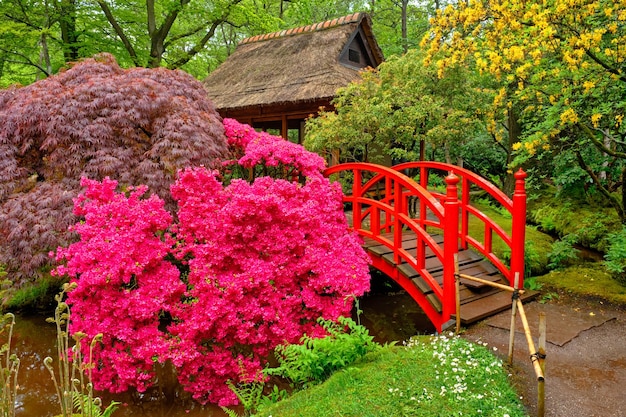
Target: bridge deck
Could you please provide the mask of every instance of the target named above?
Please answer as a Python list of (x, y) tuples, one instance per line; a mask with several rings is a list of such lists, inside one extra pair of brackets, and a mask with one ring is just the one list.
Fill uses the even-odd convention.
[[(460, 296), (461, 300), (461, 323), (465, 325), (470, 324), (505, 310), (511, 307), (511, 293), (483, 284), (461, 278)], [(398, 269), (400, 273), (411, 280), (415, 285), (426, 297), (434, 308), (440, 312), (442, 308), (441, 303), (417, 271), (404, 262), (396, 266), (393, 259), (393, 250), (365, 236), (364, 241), (364, 247), (369, 254), (381, 258)], [(460, 273), (503, 284), (508, 284), (496, 268), (476, 252), (459, 248), (458, 259)], [(443, 266), (429, 248), (426, 248), (426, 268), (441, 286), (443, 279)], [(409, 251), (416, 251), (416, 238), (414, 233), (403, 231), (403, 248)], [(528, 301), (537, 297), (538, 292), (528, 291), (521, 296), (522, 301)], [(444, 238), (440, 235), (432, 235), (436, 242), (441, 243)], [(392, 239), (391, 233), (385, 237)]]

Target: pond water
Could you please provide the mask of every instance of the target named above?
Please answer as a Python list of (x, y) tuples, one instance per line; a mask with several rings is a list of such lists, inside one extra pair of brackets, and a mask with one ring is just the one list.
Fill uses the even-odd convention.
[[(16, 417), (52, 417), (61, 413), (53, 382), (43, 363), (45, 356), (56, 357), (56, 330), (54, 325), (46, 322), (46, 314), (32, 316), (17, 316), (12, 349), (20, 358), (21, 362), (18, 378), (19, 386)], [(391, 281), (375, 276), (372, 281), (372, 292), (359, 300), (360, 316), (361, 324), (367, 327), (378, 343), (404, 340), (415, 334), (434, 333), (434, 328), (418, 305), (404, 292)], [(185, 397), (183, 392), (173, 392), (167, 402), (162, 394), (156, 390), (141, 395), (128, 393), (120, 394), (97, 393), (102, 399), (105, 406), (113, 400), (123, 403), (113, 417), (223, 417), (227, 415), (217, 406), (201, 406)]]

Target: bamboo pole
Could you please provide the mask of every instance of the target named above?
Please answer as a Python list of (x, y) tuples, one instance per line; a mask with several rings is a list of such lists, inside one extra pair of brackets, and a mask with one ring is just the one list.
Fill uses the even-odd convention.
[(544, 311), (539, 314), (539, 333), (537, 357), (540, 368), (544, 377), (543, 379), (538, 380), (538, 417), (544, 417), (545, 413), (545, 367), (546, 343), (546, 316)]
[(535, 372), (538, 381), (544, 380), (543, 372), (539, 364), (538, 360), (538, 356), (535, 352), (536, 352), (534, 344), (525, 313), (522, 301), (519, 299), (517, 299), (517, 304), (524, 329), (529, 349), (531, 359)]
[[(514, 291), (514, 288), (507, 285), (497, 283), (468, 275), (462, 274), (458, 274), (460, 278), (466, 279), (478, 282), (483, 284), (488, 285), (504, 290), (512, 292)], [(526, 291), (520, 289), (518, 292), (520, 294), (524, 294), (525, 292)]]
[[(517, 297), (515, 292), (512, 298), (511, 319), (510, 325), (509, 346), (508, 357), (508, 361), (509, 365), (513, 364), (514, 347), (515, 333), (515, 323), (517, 308), (516, 310), (517, 305), (516, 300), (517, 302)], [(519, 273), (516, 271), (514, 281), (514, 289), (518, 289), (519, 281)]]

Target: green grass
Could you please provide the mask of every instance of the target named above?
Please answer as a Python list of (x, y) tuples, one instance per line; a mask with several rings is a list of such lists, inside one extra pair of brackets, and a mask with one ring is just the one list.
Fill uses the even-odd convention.
[(457, 337), (440, 337), (421, 337), (413, 339), (405, 346), (388, 346), (367, 355), (362, 360), (335, 373), (323, 384), (295, 393), (292, 397), (258, 411), (254, 416), (261, 417), (332, 417), (346, 416), (357, 417), (480, 416), (528, 416), (509, 383), (508, 377), (500, 359), (496, 358), (486, 347), (474, 344)]
[(15, 290), (11, 288), (5, 291), (4, 296), (6, 300), (1, 309), (11, 311), (36, 310), (48, 308), (54, 300), (54, 295), (59, 291), (60, 285), (59, 281), (48, 276), (40, 279), (34, 283), (26, 285)]

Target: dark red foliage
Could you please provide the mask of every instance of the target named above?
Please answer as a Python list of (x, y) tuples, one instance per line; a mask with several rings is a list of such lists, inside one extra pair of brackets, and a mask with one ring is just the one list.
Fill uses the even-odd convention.
[(221, 120), (200, 83), (184, 72), (164, 69), (121, 69), (111, 55), (101, 55), (77, 64), (57, 75), (22, 88), (11, 88), (0, 92), (0, 264), (6, 265), (10, 280), (17, 284), (34, 279), (41, 267), (49, 263), (47, 252), (66, 245), (74, 238), (67, 233), (68, 226), (76, 221), (72, 213), (72, 199), (79, 194), (81, 176), (99, 180), (108, 176), (122, 184), (145, 184), (173, 207), (168, 189), (179, 169), (190, 166), (210, 166), (227, 156), (227, 145)]

